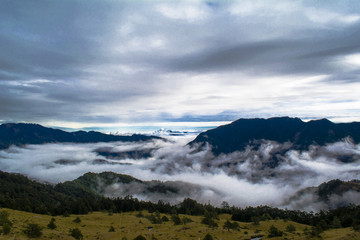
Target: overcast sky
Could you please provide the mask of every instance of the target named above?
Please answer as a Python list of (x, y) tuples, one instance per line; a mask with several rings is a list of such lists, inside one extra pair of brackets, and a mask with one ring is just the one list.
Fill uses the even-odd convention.
[(279, 0), (199, 1), (163, 1), (67, 0), (55, 1), (31, 0), (2, 0), (0, 10), (0, 122), (31, 122), (68, 127), (132, 124), (148, 124), (160, 122), (228, 121), (243, 117), (297, 116), (304, 119), (327, 117), (337, 121), (360, 121), (360, 0), (333, 0), (283, 1)]

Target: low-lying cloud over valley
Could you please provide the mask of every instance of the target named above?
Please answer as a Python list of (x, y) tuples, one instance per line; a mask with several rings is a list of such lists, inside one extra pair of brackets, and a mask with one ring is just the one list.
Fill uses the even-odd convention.
[(245, 207), (250, 205), (255, 206), (263, 204), (293, 209), (316, 210), (339, 205), (344, 201), (356, 203), (360, 203), (359, 193), (350, 191), (338, 196), (333, 194), (327, 204), (323, 203), (314, 192), (309, 190), (299, 195), (298, 191), (306, 188), (315, 186), (333, 179), (350, 180), (359, 178), (360, 170), (360, 145), (354, 144), (348, 139), (321, 147), (317, 146), (312, 146), (306, 151), (291, 150), (287, 143), (282, 144), (271, 141), (263, 141), (259, 147), (248, 146), (245, 150), (216, 156), (211, 151), (211, 146), (198, 150), (185, 144), (190, 140), (189, 137), (177, 137), (167, 141), (158, 140), (136, 143), (113, 142), (109, 143), (28, 145), (24, 147), (13, 146), (6, 150), (0, 151), (0, 167), (3, 171), (21, 173), (26, 175), (35, 180), (56, 183), (72, 180), (88, 172), (99, 172), (109, 171), (130, 175), (144, 181), (158, 180), (163, 181), (172, 181), (164, 183), (169, 187), (176, 189), (176, 194), (171, 192), (157, 193), (149, 193), (143, 185), (138, 183), (126, 184), (117, 183), (106, 187), (104, 194), (112, 197), (130, 194), (142, 199), (156, 201), (160, 199), (175, 203), (186, 197), (192, 197), (199, 201), (220, 205), (222, 201), (226, 201), (233, 205)]

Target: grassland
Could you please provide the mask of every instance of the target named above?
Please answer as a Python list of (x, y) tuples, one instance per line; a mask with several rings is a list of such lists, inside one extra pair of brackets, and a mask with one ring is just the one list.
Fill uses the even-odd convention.
[[(257, 236), (263, 236), (263, 239), (270, 239), (267, 237), (270, 226), (273, 225), (286, 233), (281, 237), (270, 238), (275, 240), (280, 239), (308, 239), (304, 232), (305, 227), (309, 229), (312, 227), (306, 225), (300, 224), (294, 222), (281, 220), (275, 220), (261, 221), (258, 226), (251, 223), (239, 223), (241, 230), (233, 230), (229, 231), (222, 228), (223, 224), (230, 219), (230, 215), (221, 215), (217, 222), (219, 227), (212, 229), (201, 223), (202, 217), (194, 216), (180, 215), (180, 219), (185, 216), (193, 221), (187, 224), (175, 225), (171, 221), (160, 224), (152, 224), (146, 217), (137, 217), (138, 212), (134, 212), (114, 214), (110, 214), (103, 212), (96, 212), (85, 215), (70, 215), (69, 217), (59, 216), (54, 217), (57, 228), (52, 230), (47, 228), (52, 216), (36, 214), (8, 209), (0, 209), (9, 212), (9, 218), (13, 224), (11, 231), (8, 235), (0, 235), (0, 239), (28, 239), (22, 231), (28, 223), (36, 223), (42, 227), (42, 235), (39, 239), (75, 239), (69, 235), (69, 230), (75, 228), (80, 229), (85, 239), (116, 239), (120, 240), (124, 239), (131, 240), (140, 234), (149, 240), (154, 239), (162, 240), (181, 239), (187, 239), (202, 240), (208, 232), (217, 240), (234, 239), (245, 240)], [(354, 232), (351, 228), (343, 228), (325, 231), (321, 235), (322, 239), (340, 240), (341, 239), (351, 240), (360, 239), (360, 232)], [(286, 228), (289, 224), (295, 225), (296, 231), (292, 233), (285, 232)], [(74, 219), (80, 217), (81, 222), (75, 224)], [(116, 232), (108, 232), (112, 225)], [(162, 214), (160, 216), (166, 216), (171, 219), (170, 215)], [(147, 211), (142, 214), (147, 215)], [(148, 227), (152, 227), (151, 231)]]

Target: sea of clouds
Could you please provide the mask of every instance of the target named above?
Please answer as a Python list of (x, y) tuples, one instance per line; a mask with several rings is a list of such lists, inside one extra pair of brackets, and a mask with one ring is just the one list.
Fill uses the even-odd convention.
[[(225, 155), (213, 156), (210, 145), (198, 151), (186, 144), (195, 137), (193, 136), (169, 137), (166, 141), (158, 140), (143, 142), (122, 142), (77, 144), (69, 143), (55, 144), (29, 145), (22, 147), (13, 146), (6, 150), (0, 151), (0, 170), (8, 172), (21, 173), (31, 178), (42, 182), (57, 183), (75, 179), (87, 172), (94, 172), (98, 173), (108, 171), (130, 175), (143, 181), (159, 180), (179, 190), (177, 194), (172, 193), (167, 194), (147, 193), (143, 185), (133, 183), (129, 185), (116, 183), (106, 188), (105, 195), (110, 196), (122, 196), (129, 193), (141, 199), (155, 201), (161, 199), (173, 203), (180, 201), (187, 196), (199, 201), (219, 205), (224, 201), (230, 204), (243, 207), (250, 206), (266, 205), (313, 211), (329, 208), (343, 202), (360, 204), (360, 194), (352, 191), (347, 192), (341, 196), (332, 195), (327, 203), (321, 202), (313, 191), (309, 191), (301, 195), (295, 195), (299, 190), (315, 186), (333, 179), (350, 180), (360, 178), (360, 145), (353, 144), (350, 139), (320, 147), (312, 146), (306, 151), (296, 151), (289, 148), (289, 143), (282, 144), (270, 141), (263, 141), (260, 147), (254, 148), (248, 146), (245, 150)], [(129, 157), (117, 157), (116, 153), (139, 151), (143, 150), (150, 152), (152, 156), (143, 158)], [(98, 152), (103, 151), (116, 154), (107, 156)], [(277, 162), (275, 166), (271, 164), (275, 156)]]

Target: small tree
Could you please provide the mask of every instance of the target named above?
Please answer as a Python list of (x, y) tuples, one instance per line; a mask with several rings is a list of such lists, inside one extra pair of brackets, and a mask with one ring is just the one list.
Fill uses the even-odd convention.
[(9, 219), (9, 214), (8, 212), (3, 210), (4, 211), (0, 211), (0, 226), (3, 226), (4, 224), (8, 224), (12, 225), (11, 221)]
[(110, 225), (109, 232), (115, 232), (115, 229), (112, 225), (111, 227)]
[(331, 227), (334, 228), (341, 228), (341, 226), (342, 228), (341, 223), (338, 217), (335, 216), (332, 221)]
[(185, 225), (187, 223), (193, 222), (193, 220), (192, 219), (187, 217), (183, 217), (182, 219), (182, 223)]
[(211, 236), (208, 232), (203, 239), (204, 240), (213, 240), (212, 234)]
[(0, 211), (0, 226), (2, 226), (2, 233), (5, 235), (9, 234), (11, 230), (12, 223), (9, 219), (8, 216), (9, 218), (9, 213), (6, 211)]
[(228, 202), (224, 201), (221, 203), (221, 208), (225, 210), (230, 210), (230, 206)]
[(223, 227), (223, 229), (227, 229), (230, 233), (231, 228), (233, 230), (238, 230), (240, 227), (238, 223), (236, 222), (231, 223), (228, 219), (224, 224)]
[(212, 218), (208, 218), (207, 217), (203, 218), (201, 223), (206, 224), (204, 225), (208, 225), (208, 227), (214, 228), (218, 227), (218, 225)]
[(290, 224), (286, 226), (286, 230), (284, 231), (292, 233), (296, 231), (296, 229), (294, 225)]
[(55, 218), (52, 218), (47, 226), (49, 229), (55, 229), (57, 227), (55, 223)]
[(181, 220), (179, 216), (176, 214), (177, 215), (173, 215), (172, 214), (171, 219), (174, 223), (174, 225), (180, 225), (181, 224)]
[(146, 238), (144, 236), (140, 235), (138, 235), (138, 236), (133, 239), (136, 240), (146, 240)]
[(75, 223), (80, 223), (81, 221), (82, 220), (78, 217), (77, 217), (72, 221)]
[(41, 236), (42, 234), (42, 229), (38, 224), (30, 223), (25, 227), (25, 229), (23, 231), (26, 236), (30, 238), (36, 238)]
[(8, 223), (6, 223), (3, 225), (2, 232), (5, 236), (6, 235), (10, 233), (11, 229), (11, 225)]
[(144, 217), (143, 213), (141, 212), (143, 211), (139, 211), (137, 215), (135, 216), (139, 218)]
[(78, 240), (82, 240), (83, 238), (82, 232), (77, 228), (73, 228), (75, 229), (70, 229), (70, 231), (69, 231), (71, 236)]
[(270, 229), (269, 227), (269, 232), (268, 236), (269, 238), (274, 237), (281, 237), (283, 234), (283, 232), (278, 229), (273, 225), (271, 225)]
[(253, 225), (259, 225), (260, 221), (260, 218), (258, 217), (251, 217), (251, 221), (253, 222)]
[(153, 224), (162, 224), (162, 220), (160, 216), (160, 213), (156, 212), (154, 216), (154, 214), (152, 214), (145, 217)]

